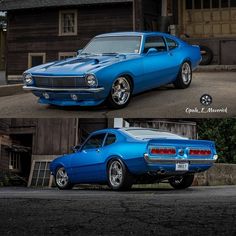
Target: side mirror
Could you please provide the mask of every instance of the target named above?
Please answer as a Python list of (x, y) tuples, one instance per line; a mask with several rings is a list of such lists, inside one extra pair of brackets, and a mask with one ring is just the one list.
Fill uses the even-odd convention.
[(74, 153), (78, 152), (80, 150), (81, 146), (79, 145), (75, 145), (77, 146), (74, 146), (71, 148)]
[(151, 54), (149, 55), (154, 54), (158, 53), (158, 50), (156, 48), (150, 48), (147, 53), (147, 55)]
[(82, 51), (82, 49), (81, 49), (77, 51), (77, 55), (80, 55)]

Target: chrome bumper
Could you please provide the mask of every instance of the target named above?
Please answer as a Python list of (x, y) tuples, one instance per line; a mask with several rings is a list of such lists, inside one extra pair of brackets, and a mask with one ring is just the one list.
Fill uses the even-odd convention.
[(144, 154), (144, 157), (147, 162), (148, 163), (153, 164), (151, 163), (160, 164), (169, 164), (184, 163), (188, 162), (190, 164), (211, 164), (215, 163), (215, 162), (218, 158), (217, 154), (216, 156), (215, 154), (213, 159), (164, 159), (154, 158), (150, 158), (148, 154)]
[(99, 88), (45, 88), (39, 87), (27, 86), (23, 86), (24, 91), (25, 90), (38, 91), (44, 91), (61, 92), (88, 92), (95, 93), (99, 92), (104, 91), (104, 88), (103, 87)]

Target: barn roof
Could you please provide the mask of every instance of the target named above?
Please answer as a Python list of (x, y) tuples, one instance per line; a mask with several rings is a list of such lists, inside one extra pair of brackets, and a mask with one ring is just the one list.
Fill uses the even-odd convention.
[(116, 3), (133, 2), (133, 0), (0, 0), (0, 10), (5, 11), (11, 10), (28, 9), (37, 8), (48, 7), (65, 6), (84, 5), (95, 4), (112, 3)]

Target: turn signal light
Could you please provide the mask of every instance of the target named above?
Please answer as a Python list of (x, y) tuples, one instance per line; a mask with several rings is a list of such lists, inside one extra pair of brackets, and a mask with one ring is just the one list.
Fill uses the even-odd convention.
[(176, 150), (173, 148), (152, 148), (150, 152), (152, 153), (150, 154), (157, 155), (172, 155), (176, 154)]
[(193, 156), (197, 155), (206, 156), (211, 155), (211, 150), (207, 150), (195, 149), (190, 149), (189, 151), (189, 155), (195, 155)]

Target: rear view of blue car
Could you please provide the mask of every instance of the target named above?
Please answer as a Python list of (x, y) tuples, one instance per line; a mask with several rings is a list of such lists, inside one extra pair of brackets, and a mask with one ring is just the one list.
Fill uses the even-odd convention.
[(131, 99), (132, 95), (136, 94), (164, 85), (172, 83), (177, 89), (184, 89), (190, 86), (192, 79), (192, 72), (199, 64), (201, 60), (201, 56), (199, 47), (190, 45), (178, 38), (167, 34), (156, 32), (145, 33), (135, 32), (124, 32), (122, 33), (113, 33), (100, 35), (93, 38), (83, 50), (79, 50), (78, 56), (61, 61), (52, 62), (32, 68), (24, 72), (23, 77), (25, 90), (31, 90), (34, 95), (39, 97), (39, 103), (63, 106), (95, 106), (105, 102), (108, 106), (117, 109), (127, 106)]
[(216, 151), (214, 142), (201, 140), (191, 140), (174, 134), (159, 130), (138, 128), (124, 128), (120, 129), (109, 129), (97, 131), (91, 134), (82, 146), (74, 148), (74, 153), (62, 156), (56, 159), (52, 162), (50, 167), (51, 173), (55, 178), (55, 182), (59, 189), (70, 189), (76, 184), (108, 184), (112, 190), (125, 190), (130, 189), (133, 184), (152, 183), (158, 183), (168, 179), (171, 186), (177, 189), (182, 189), (190, 187), (194, 179), (194, 174), (208, 170), (218, 158)]

